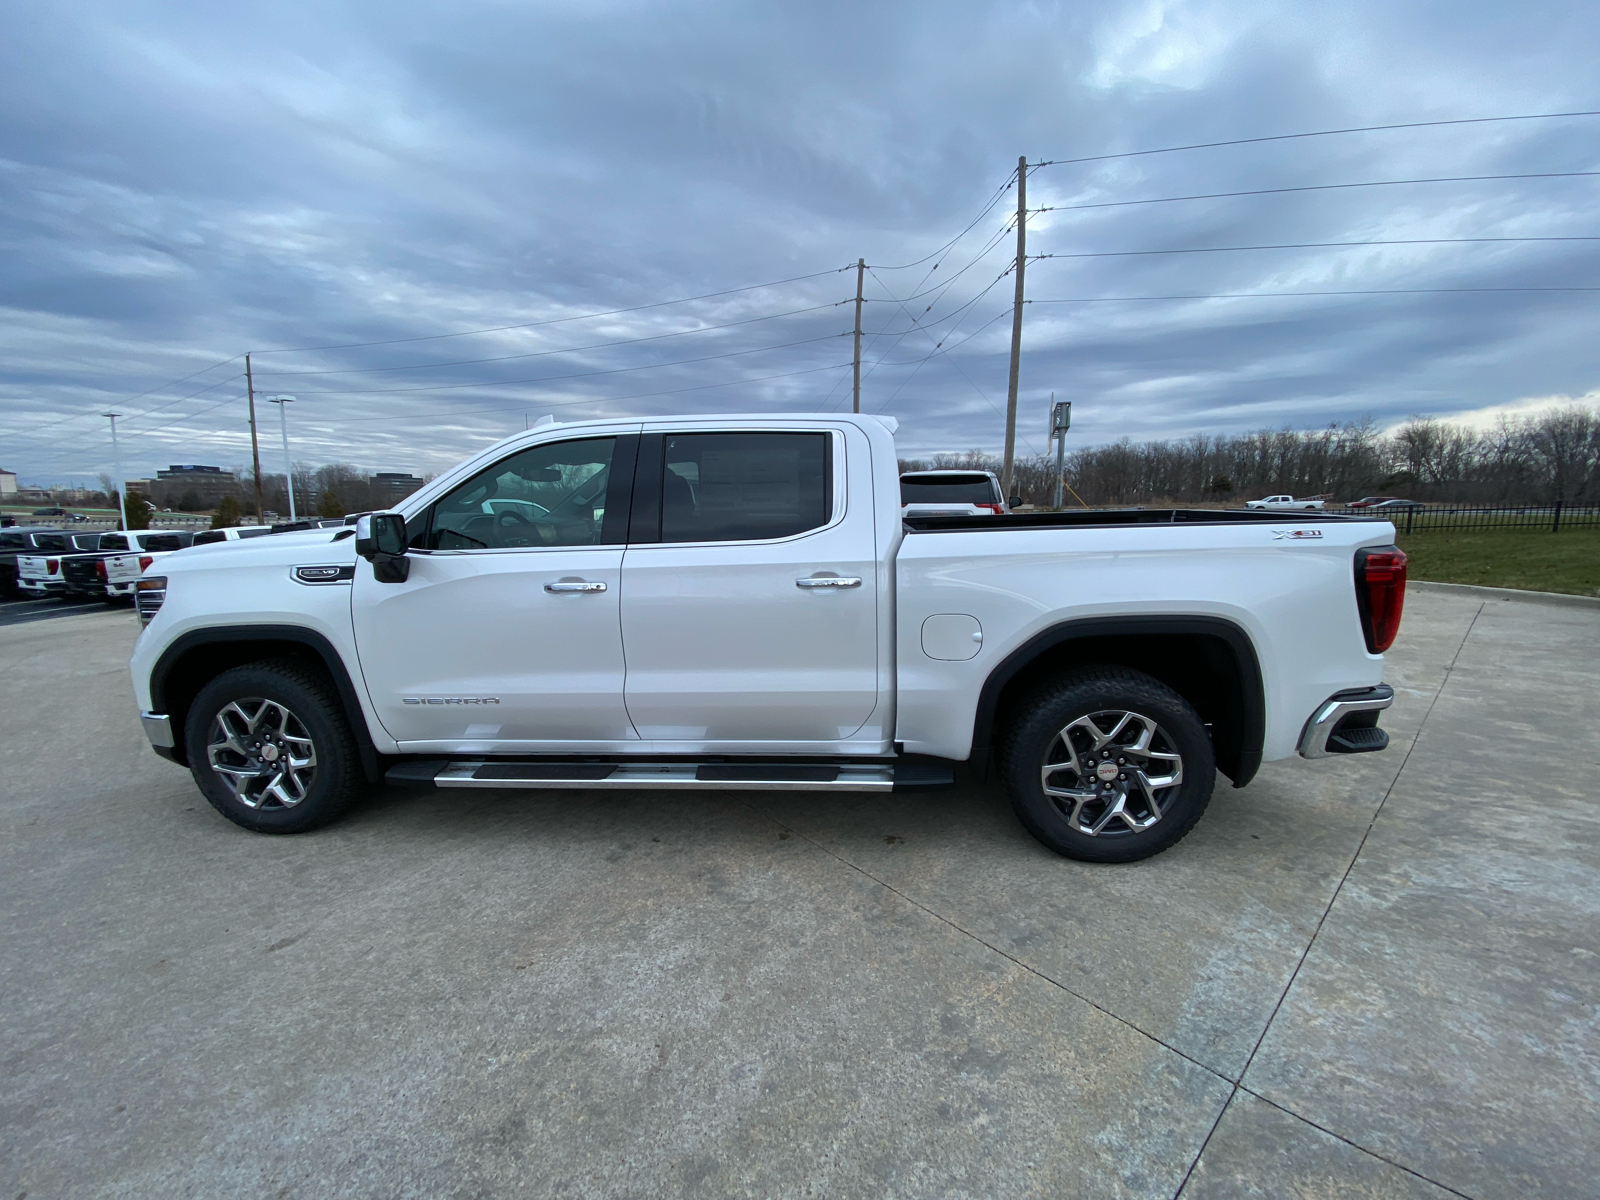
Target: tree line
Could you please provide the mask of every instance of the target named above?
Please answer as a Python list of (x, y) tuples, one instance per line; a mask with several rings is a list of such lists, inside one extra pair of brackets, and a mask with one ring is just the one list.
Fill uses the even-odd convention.
[[(1180, 503), (1236, 503), (1273, 494), (1328, 496), (1341, 503), (1375, 493), (1441, 503), (1516, 505), (1600, 503), (1600, 409), (1573, 405), (1522, 418), (1503, 418), (1486, 431), (1430, 418), (1417, 418), (1384, 433), (1370, 419), (1303, 431), (1285, 428), (1232, 435), (1196, 435), (1187, 439), (1137, 442), (1125, 438), (1115, 443), (1069, 451), (1064, 461), (1065, 504), (1106, 505)], [(1050, 506), (1055, 496), (1055, 456), (1041, 455), (1016, 460), (1013, 491), (1027, 504)], [(1001, 470), (999, 456), (970, 451), (901, 462), (901, 470), (955, 469)]]

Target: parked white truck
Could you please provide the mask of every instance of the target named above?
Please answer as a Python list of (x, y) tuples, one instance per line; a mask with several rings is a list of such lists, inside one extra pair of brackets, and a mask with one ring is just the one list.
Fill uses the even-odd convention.
[(145, 728), (159, 755), (185, 765), (221, 814), (259, 832), (301, 832), (339, 816), (368, 781), (442, 788), (691, 789), (888, 791), (950, 784), (956, 763), (998, 772), (1024, 825), (1049, 847), (1082, 860), (1133, 861), (1173, 845), (1203, 813), (1219, 770), (1242, 788), (1263, 760), (1383, 750), (1377, 719), (1394, 695), (1381, 676), (1403, 603), (1405, 562), (1384, 519), (1176, 510), (902, 518), (892, 427), (874, 417), (818, 415), (611, 420), (539, 428), (503, 441), (354, 528), (289, 533), (172, 555), (137, 583), (143, 628), (130, 665)]

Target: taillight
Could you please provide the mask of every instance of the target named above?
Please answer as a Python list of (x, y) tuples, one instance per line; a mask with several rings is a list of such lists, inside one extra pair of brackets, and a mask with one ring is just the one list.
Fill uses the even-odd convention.
[(985, 504), (977, 504), (975, 507), (987, 510), (996, 515), (1003, 515), (1004, 509), (1003, 505), (998, 503), (987, 503)]
[(100, 580), (105, 581), (107, 578), (107, 570), (104, 559), (96, 560), (95, 566), (97, 574)]
[(141, 556), (139, 559), (139, 563), (141, 572), (147, 569), (154, 561), (153, 557), (149, 556)]
[(54, 574), (58, 572), (60, 560), (56, 559), (46, 559), (47, 574)]
[(1358, 549), (1355, 560), (1356, 593), (1367, 649), (1374, 654), (1384, 653), (1391, 646), (1397, 634), (1402, 614), (1407, 574), (1407, 555), (1396, 546)]
[(163, 604), (166, 592), (167, 579), (163, 577), (145, 577), (136, 581), (134, 587), (135, 606), (142, 624), (148, 624)]

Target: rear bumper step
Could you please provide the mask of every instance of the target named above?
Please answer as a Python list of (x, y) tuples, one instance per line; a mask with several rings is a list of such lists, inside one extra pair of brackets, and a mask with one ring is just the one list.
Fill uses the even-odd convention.
[(954, 770), (930, 764), (898, 762), (846, 763), (635, 762), (607, 763), (427, 759), (406, 761), (389, 768), (384, 778), (390, 785), (443, 788), (663, 790), (738, 790), (878, 792), (928, 790), (953, 785)]
[(1322, 704), (1306, 722), (1299, 744), (1299, 752), (1303, 757), (1316, 758), (1339, 754), (1367, 753), (1385, 750), (1389, 743), (1388, 734), (1377, 727), (1379, 715), (1393, 703), (1394, 689), (1385, 683), (1373, 687), (1337, 693)]

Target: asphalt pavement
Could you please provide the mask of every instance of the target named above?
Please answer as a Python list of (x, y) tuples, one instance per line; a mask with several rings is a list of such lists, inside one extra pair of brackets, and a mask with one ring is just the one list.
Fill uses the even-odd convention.
[(1198, 829), (1166, 855), (1122, 868), (1069, 863), (1036, 845), (991, 784), (892, 798), (756, 794), (379, 792), (339, 826), (292, 839), (249, 834), (215, 815), (182, 770), (153, 757), (141, 734), (124, 663), (138, 627), (127, 610), (77, 612), (1, 628), (0, 929), (0, 1197), (222, 1196), (1547, 1197), (1593, 1196), (1600, 1173), (1600, 831), (1595, 798), (1600, 612), (1415, 592), (1386, 675), (1398, 692), (1386, 754), (1269, 764), (1246, 790), (1221, 786)]

